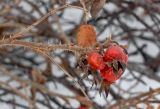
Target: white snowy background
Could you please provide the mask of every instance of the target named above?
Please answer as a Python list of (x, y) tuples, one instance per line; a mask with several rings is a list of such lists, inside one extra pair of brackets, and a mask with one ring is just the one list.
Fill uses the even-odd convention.
[[(63, 28), (64, 31), (66, 31), (73, 27), (72, 25), (65, 25), (65, 20), (71, 21), (79, 25), (80, 19), (83, 13), (81, 10), (75, 9), (65, 9), (65, 14), (63, 15), (64, 21), (62, 18), (61, 23), (64, 23)], [(156, 81), (152, 80), (149, 78), (143, 76), (142, 78), (147, 85), (141, 84), (142, 83), (139, 84), (130, 91), (133, 93), (135, 93), (135, 95), (142, 92), (146, 92), (150, 90), (150, 88), (154, 89), (160, 87), (159, 83)], [(153, 44), (152, 43), (141, 40), (137, 40), (139, 46), (140, 45), (147, 44), (147, 46), (145, 49), (146, 52), (150, 55), (154, 57), (158, 55), (159, 51), (159, 48)], [(131, 88), (134, 83), (134, 81), (131, 82), (127, 81), (117, 81), (113, 86), (112, 84), (112, 88), (116, 90), (116, 94), (117, 93), (123, 94), (124, 99), (125, 98), (129, 98), (130, 96), (126, 94), (124, 94), (122, 93), (124, 92), (116, 89), (118, 89), (117, 86), (122, 87), (127, 90), (127, 89)], [(68, 95), (74, 95), (71, 91), (65, 88), (62, 84), (56, 83), (57, 87), (53, 86), (55, 85), (51, 83), (52, 84), (47, 84), (47, 88), (52, 91), (54, 91), (61, 94)], [(107, 99), (107, 100), (102, 96), (98, 95), (100, 94), (96, 92), (90, 92), (90, 94), (95, 96), (94, 102), (95, 101), (101, 105), (105, 105), (106, 103), (107, 102), (113, 99), (110, 95), (110, 93)], [(98, 37), (98, 41), (100, 41), (105, 40), (110, 34), (114, 34), (112, 33), (117, 31), (115, 31), (115, 28), (106, 28), (106, 30)], [(128, 25), (138, 28), (143, 28), (143, 25), (135, 21), (136, 22), (131, 21), (124, 19), (124, 22), (127, 22)], [(136, 56), (129, 57), (129, 61), (133, 61), (141, 63), (144, 61), (140, 55), (136, 55)], [(59, 76), (63, 75), (63, 72), (58, 70), (57, 66), (53, 65), (52, 68), (54, 75)], [(105, 8), (111, 12), (116, 10), (116, 7), (112, 4), (110, 3), (105, 5)], [(5, 104), (0, 102), (0, 109), (12, 109), (12, 105)], [(23, 2), (21, 2), (20, 6), (26, 10), (28, 10), (28, 12), (31, 8), (27, 3)], [(122, 79), (124, 78), (129, 79), (133, 77), (130, 75), (128, 70), (126, 70), (122, 77)], [(71, 100), (71, 105), (76, 108), (80, 105), (78, 101), (75, 100)], [(136, 49), (132, 44), (127, 45), (129, 46), (127, 50), (130, 53)], [(17, 102), (24, 102), (25, 105), (27, 103), (20, 98), (16, 97), (15, 98)], [(3, 76), (1, 77), (0, 75), (0, 80), (6, 81), (8, 78)], [(152, 23), (149, 18), (145, 17), (144, 20), (145, 20)], [(123, 41), (119, 41), (119, 43), (124, 44), (128, 44), (127, 42)], [(40, 18), (40, 16), (36, 13), (32, 14), (38, 18)], [(75, 64), (75, 57), (71, 58), (73, 64)], [(137, 77), (141, 75), (137, 72), (133, 72)], [(12, 86), (16, 86), (18, 84), (13, 82), (11, 82)], [(6, 97), (5, 95), (5, 99), (7, 98), (11, 98), (14, 96), (9, 95)], [(143, 104), (139, 106), (142, 107), (144, 109), (146, 108), (144, 104)], [(40, 105), (38, 106), (42, 109), (46, 109)], [(28, 89), (28, 91), (24, 89), (24, 92), (27, 91), (26, 93), (30, 93)], [(141, 13), (142, 10), (140, 8), (138, 12)], [(41, 97), (42, 96), (38, 94), (39, 100)], [(44, 66), (40, 66), (40, 67), (42, 70), (45, 65)], [(156, 74), (160, 76), (160, 72), (156, 72), (158, 73)], [(42, 12), (44, 11), (44, 8), (41, 8)], [(54, 26), (53, 24), (53, 28), (56, 28), (55, 24)], [(102, 22), (103, 25), (103, 23), (105, 24), (107, 22)], [(57, 61), (59, 61), (58, 57), (57, 56)], [(153, 105), (156, 107), (157, 107), (157, 105)], [(51, 42), (49, 41), (49, 43), (53, 43)], [(62, 51), (58, 51), (56, 52), (60, 52)], [(18, 108), (16, 109), (20, 109), (22, 108)]]

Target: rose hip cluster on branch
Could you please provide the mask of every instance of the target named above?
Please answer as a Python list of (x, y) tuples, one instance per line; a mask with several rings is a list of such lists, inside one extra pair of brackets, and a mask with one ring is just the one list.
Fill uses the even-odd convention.
[(97, 70), (101, 71), (100, 72), (101, 77), (107, 82), (112, 83), (119, 79), (123, 73), (126, 67), (128, 60), (128, 55), (125, 49), (123, 48), (119, 45), (114, 43), (110, 43), (104, 52), (102, 52), (102, 54), (99, 53), (95, 51), (89, 53), (88, 56), (88, 63), (92, 69)]
[[(77, 39), (78, 45), (82, 47), (91, 48), (91, 50), (85, 57), (85, 58), (87, 61), (87, 65), (89, 65), (88, 71), (94, 76), (94, 79), (98, 80), (101, 85), (101, 89), (99, 90), (105, 90), (105, 91), (109, 89), (108, 87), (122, 76), (123, 72), (124, 72), (128, 62), (128, 55), (126, 49), (122, 46), (117, 43), (118, 42), (113, 41), (110, 39), (108, 40), (104, 43), (100, 43), (96, 42), (96, 33), (92, 25), (81, 25), (77, 35)], [(99, 78), (100, 76), (100, 80)], [(94, 74), (95, 73), (97, 74)]]

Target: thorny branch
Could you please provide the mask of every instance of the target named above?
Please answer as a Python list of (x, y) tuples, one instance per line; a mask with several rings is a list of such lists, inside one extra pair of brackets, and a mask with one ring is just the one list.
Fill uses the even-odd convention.
[[(149, 81), (156, 81), (154, 85), (160, 82), (159, 72), (160, 58), (160, 2), (157, 0), (140, 0), (138, 1), (134, 0), (130, 1), (124, 0), (107, 0), (102, 12), (97, 19), (90, 19), (87, 23), (94, 25), (97, 31), (97, 39), (99, 39), (99, 43), (103, 43), (108, 35), (112, 33), (112, 38), (117, 41), (122, 42), (128, 45), (129, 58), (129, 62), (127, 70), (121, 80), (120, 80), (111, 87), (109, 99), (105, 99), (105, 103), (101, 104), (101, 102), (94, 100), (99, 94), (89, 94), (93, 92), (97, 92), (98, 88), (87, 86), (93, 78), (85, 78), (84, 81), (80, 79), (83, 77), (82, 72), (76, 66), (79, 54), (83, 54), (94, 48), (85, 49), (76, 45), (76, 33), (80, 24), (84, 23), (83, 19), (87, 11), (86, 10), (87, 7), (78, 0), (70, 1), (67, 4), (65, 0), (36, 0), (32, 1), (28, 0), (1, 0), (0, 4), (0, 70), (1, 77), (0, 78), (0, 102), (3, 103), (10, 104), (15, 108), (20, 107), (26, 109), (35, 108), (33, 109), (40, 108), (39, 104), (49, 109), (68, 109), (77, 108), (69, 101), (73, 99), (94, 109), (127, 109), (132, 107), (139, 108), (139, 104), (149, 105), (158, 104), (160, 100), (157, 96), (160, 94), (159, 87), (152, 89), (151, 85)], [(45, 83), (41, 84), (33, 80), (32, 73), (33, 70), (46, 78)], [(30, 93), (32, 87), (36, 88), (36, 93), (43, 97), (41, 98), (37, 97), (33, 100)], [(71, 92), (71, 95), (62, 93), (57, 91), (60, 87), (59, 84)], [(16, 101), (18, 96), (25, 100), (29, 105)], [(143, 85), (143, 90), (139, 91), (136, 88)], [(9, 95), (13, 95), (16, 99), (5, 97)], [(72, 83), (77, 80), (76, 84)], [(75, 11), (76, 15), (72, 15)], [(54, 68), (58, 65), (58, 69)], [(61, 70), (64, 74), (60, 74)], [(25, 89), (27, 93), (23, 93)], [(142, 91), (147, 91), (144, 93), (140, 92)], [(100, 99), (104, 99), (102, 95)], [(79, 18), (75, 20), (76, 16)], [(123, 86), (127, 83), (126, 87)], [(81, 14), (82, 10), (84, 13)]]

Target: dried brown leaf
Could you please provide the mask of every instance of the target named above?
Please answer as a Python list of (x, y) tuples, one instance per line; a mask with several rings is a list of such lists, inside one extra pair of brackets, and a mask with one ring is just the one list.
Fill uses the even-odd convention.
[(107, 0), (94, 0), (91, 8), (91, 15), (94, 19), (97, 18), (97, 17), (99, 13), (103, 7), (106, 1)]

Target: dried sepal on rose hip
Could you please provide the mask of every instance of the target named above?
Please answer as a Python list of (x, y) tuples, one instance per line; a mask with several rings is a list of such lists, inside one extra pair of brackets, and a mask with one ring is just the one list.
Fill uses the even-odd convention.
[(105, 65), (105, 61), (104, 63), (102, 55), (95, 51), (93, 51), (89, 53), (88, 56), (87, 61), (88, 59), (88, 64), (90, 65), (92, 69), (96, 70), (100, 70), (104, 69)]
[(105, 80), (102, 79), (100, 86), (99, 92), (101, 96), (102, 91), (103, 92), (105, 92), (105, 97), (107, 98), (110, 88), (110, 86), (112, 83), (107, 81), (104, 79)]

